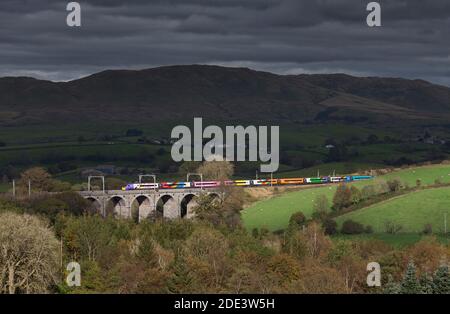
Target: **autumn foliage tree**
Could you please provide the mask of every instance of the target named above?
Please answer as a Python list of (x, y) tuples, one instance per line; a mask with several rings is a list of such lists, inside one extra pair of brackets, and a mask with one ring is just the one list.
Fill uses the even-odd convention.
[(34, 216), (17, 214), (9, 212), (0, 213), (0, 242), (1, 246), (0, 255), (0, 292), (12, 294), (19, 293), (45, 293), (51, 290), (57, 281), (59, 270), (58, 264), (59, 256), (59, 243), (52, 231), (44, 221)]
[(197, 172), (202, 174), (204, 180), (225, 180), (231, 178), (234, 173), (234, 167), (232, 163), (224, 160), (225, 161), (205, 161), (199, 168), (198, 166)]
[(352, 204), (352, 192), (351, 188), (344, 184), (340, 184), (337, 188), (333, 198), (333, 209), (337, 211), (349, 206)]
[(28, 192), (29, 183), (30, 183), (32, 191), (50, 191), (53, 186), (53, 182), (50, 174), (44, 169), (40, 167), (35, 167), (29, 169), (25, 171), (21, 174), (20, 179), (18, 183), (18, 191), (24, 194)]

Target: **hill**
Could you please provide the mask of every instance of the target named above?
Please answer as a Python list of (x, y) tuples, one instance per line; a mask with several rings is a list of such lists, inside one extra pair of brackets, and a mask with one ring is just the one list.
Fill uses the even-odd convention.
[(422, 81), (381, 78), (360, 78), (343, 75), (279, 75), (242, 68), (230, 68), (215, 66), (191, 65), (153, 68), (139, 71), (129, 70), (109, 70), (80, 79), (67, 82), (52, 82), (23, 77), (8, 77), (0, 79), (0, 125), (7, 126), (37, 124), (97, 121), (120, 122), (147, 122), (186, 119), (196, 116), (218, 120), (258, 121), (283, 122), (310, 121), (318, 123), (326, 121), (386, 123), (386, 119), (433, 123), (447, 121), (450, 107), (450, 88), (435, 85)]

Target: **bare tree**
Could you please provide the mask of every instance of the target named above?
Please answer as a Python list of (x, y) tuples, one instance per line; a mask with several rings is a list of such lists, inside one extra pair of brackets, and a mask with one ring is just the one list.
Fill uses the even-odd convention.
[(202, 173), (204, 179), (209, 180), (224, 180), (228, 179), (233, 175), (234, 171), (234, 167), (232, 163), (228, 161), (205, 161), (197, 170), (198, 173)]
[(59, 244), (52, 231), (44, 221), (34, 216), (6, 212), (0, 214), (0, 293), (7, 293), (11, 294), (20, 293), (44, 293), (48, 292), (50, 287), (56, 282), (58, 273)]

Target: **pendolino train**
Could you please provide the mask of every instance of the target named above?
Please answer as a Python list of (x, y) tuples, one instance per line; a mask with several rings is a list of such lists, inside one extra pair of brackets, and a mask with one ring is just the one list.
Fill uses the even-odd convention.
[(254, 179), (244, 180), (246, 179), (219, 181), (210, 181), (172, 182), (150, 183), (138, 183), (128, 184), (121, 189), (127, 191), (132, 190), (148, 190), (171, 189), (212, 188), (217, 188), (223, 186), (255, 187), (266, 186), (306, 185), (325, 184), (368, 180), (374, 178), (371, 176), (364, 176), (357, 175), (353, 176), (327, 176), (323, 177), (301, 178), (264, 179)]

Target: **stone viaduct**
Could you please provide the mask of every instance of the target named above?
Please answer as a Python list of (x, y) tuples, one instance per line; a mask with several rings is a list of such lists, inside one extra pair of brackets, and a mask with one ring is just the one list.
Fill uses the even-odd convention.
[(171, 190), (138, 190), (124, 191), (120, 190), (98, 191), (88, 191), (78, 192), (81, 196), (90, 201), (97, 210), (105, 216), (107, 212), (111, 212), (118, 217), (133, 219), (138, 222), (142, 221), (154, 215), (167, 218), (191, 218), (194, 214), (192, 209), (197, 205), (196, 198), (202, 193), (210, 195), (215, 198), (222, 198), (222, 192), (210, 189), (206, 190), (192, 189), (175, 189)]

